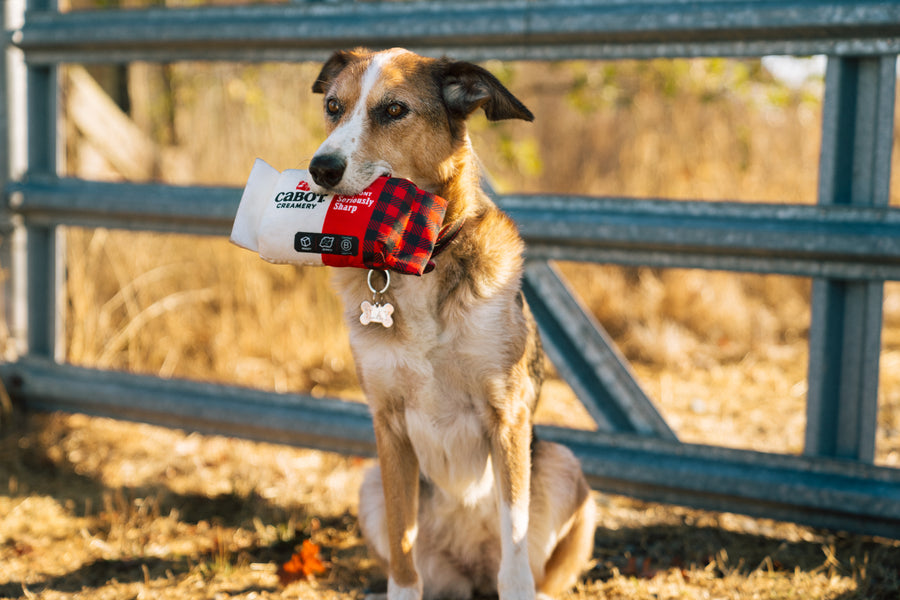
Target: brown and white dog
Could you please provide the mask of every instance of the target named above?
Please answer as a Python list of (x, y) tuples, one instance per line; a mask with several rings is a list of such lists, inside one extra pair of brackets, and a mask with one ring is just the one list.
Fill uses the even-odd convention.
[[(578, 462), (566, 447), (532, 438), (532, 417), (541, 386), (542, 354), (536, 326), (520, 290), (524, 246), (513, 223), (481, 191), (478, 165), (467, 133), (466, 118), (480, 107), (490, 119), (533, 119), (532, 113), (489, 72), (471, 63), (422, 57), (399, 48), (377, 53), (359, 49), (337, 52), (325, 63), (312, 91), (323, 94), (328, 135), (311, 160), (308, 169), (321, 191), (355, 195), (383, 174), (405, 178), (449, 201), (444, 224), (462, 224), (457, 236), (435, 260), (435, 270), (421, 277), (394, 276), (383, 297), (395, 307), (393, 327), (360, 324), (359, 303), (372, 297), (364, 270), (339, 269), (334, 277), (345, 304), (351, 344), (361, 383), (371, 408), (380, 466), (369, 471), (360, 492), (359, 521), (368, 545), (388, 571), (388, 599), (468, 598), (475, 594), (498, 592), (501, 600), (517, 600), (558, 593), (572, 586), (592, 553), (596, 508)], [(385, 282), (379, 272), (376, 288)]]

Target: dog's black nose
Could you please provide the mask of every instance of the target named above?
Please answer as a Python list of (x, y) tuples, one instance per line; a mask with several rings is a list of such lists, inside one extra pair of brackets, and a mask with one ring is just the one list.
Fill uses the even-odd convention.
[(313, 180), (319, 185), (326, 188), (332, 188), (340, 182), (346, 169), (346, 161), (342, 156), (334, 154), (326, 154), (315, 156), (310, 163), (309, 170)]

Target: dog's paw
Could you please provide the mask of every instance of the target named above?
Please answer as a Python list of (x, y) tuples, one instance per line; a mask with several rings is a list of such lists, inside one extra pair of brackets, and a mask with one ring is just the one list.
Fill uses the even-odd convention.
[(402, 586), (397, 584), (391, 576), (388, 581), (388, 591), (386, 597), (387, 600), (421, 600), (423, 590), (421, 580), (411, 586)]

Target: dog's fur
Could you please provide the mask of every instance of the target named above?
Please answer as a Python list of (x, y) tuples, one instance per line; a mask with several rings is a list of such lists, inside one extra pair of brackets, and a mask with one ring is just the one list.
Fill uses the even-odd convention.
[[(393, 328), (359, 323), (359, 302), (371, 298), (364, 270), (340, 269), (334, 276), (345, 303), (352, 348), (361, 383), (371, 407), (380, 465), (369, 472), (360, 492), (359, 520), (369, 546), (387, 569), (389, 599), (468, 598), (474, 594), (498, 592), (502, 600), (517, 600), (561, 592), (573, 584), (592, 553), (595, 506), (577, 460), (564, 446), (532, 438), (532, 417), (541, 384), (542, 353), (535, 324), (520, 290), (523, 244), (513, 223), (484, 195), (464, 120), (480, 107), (490, 119), (534, 119), (528, 109), (484, 69), (469, 63), (426, 58), (398, 49), (377, 53), (359, 49), (335, 53), (324, 65), (312, 91), (324, 94), (328, 136), (310, 161), (310, 173), (323, 192), (357, 194), (382, 174), (405, 178), (449, 201), (444, 223), (464, 223), (457, 236), (435, 260), (436, 270), (423, 276), (393, 277), (383, 299), (395, 306)], [(383, 287), (379, 273), (375, 287)]]

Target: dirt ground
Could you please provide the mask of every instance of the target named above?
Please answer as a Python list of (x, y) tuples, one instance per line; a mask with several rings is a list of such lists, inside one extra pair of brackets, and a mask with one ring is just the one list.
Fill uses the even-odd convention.
[[(355, 519), (356, 489), (369, 460), (294, 448), (89, 417), (17, 413), (3, 430), (0, 451), (0, 598), (120, 600), (125, 599), (354, 599), (385, 589), (385, 578), (368, 556)], [(778, 522), (638, 502), (624, 498), (597, 494), (600, 516), (593, 563), (569, 599), (607, 598), (652, 599), (701, 598), (900, 599), (900, 542), (817, 530)], [(325, 572), (292, 582), (279, 577), (278, 569), (292, 557), (305, 539), (318, 545)]]

